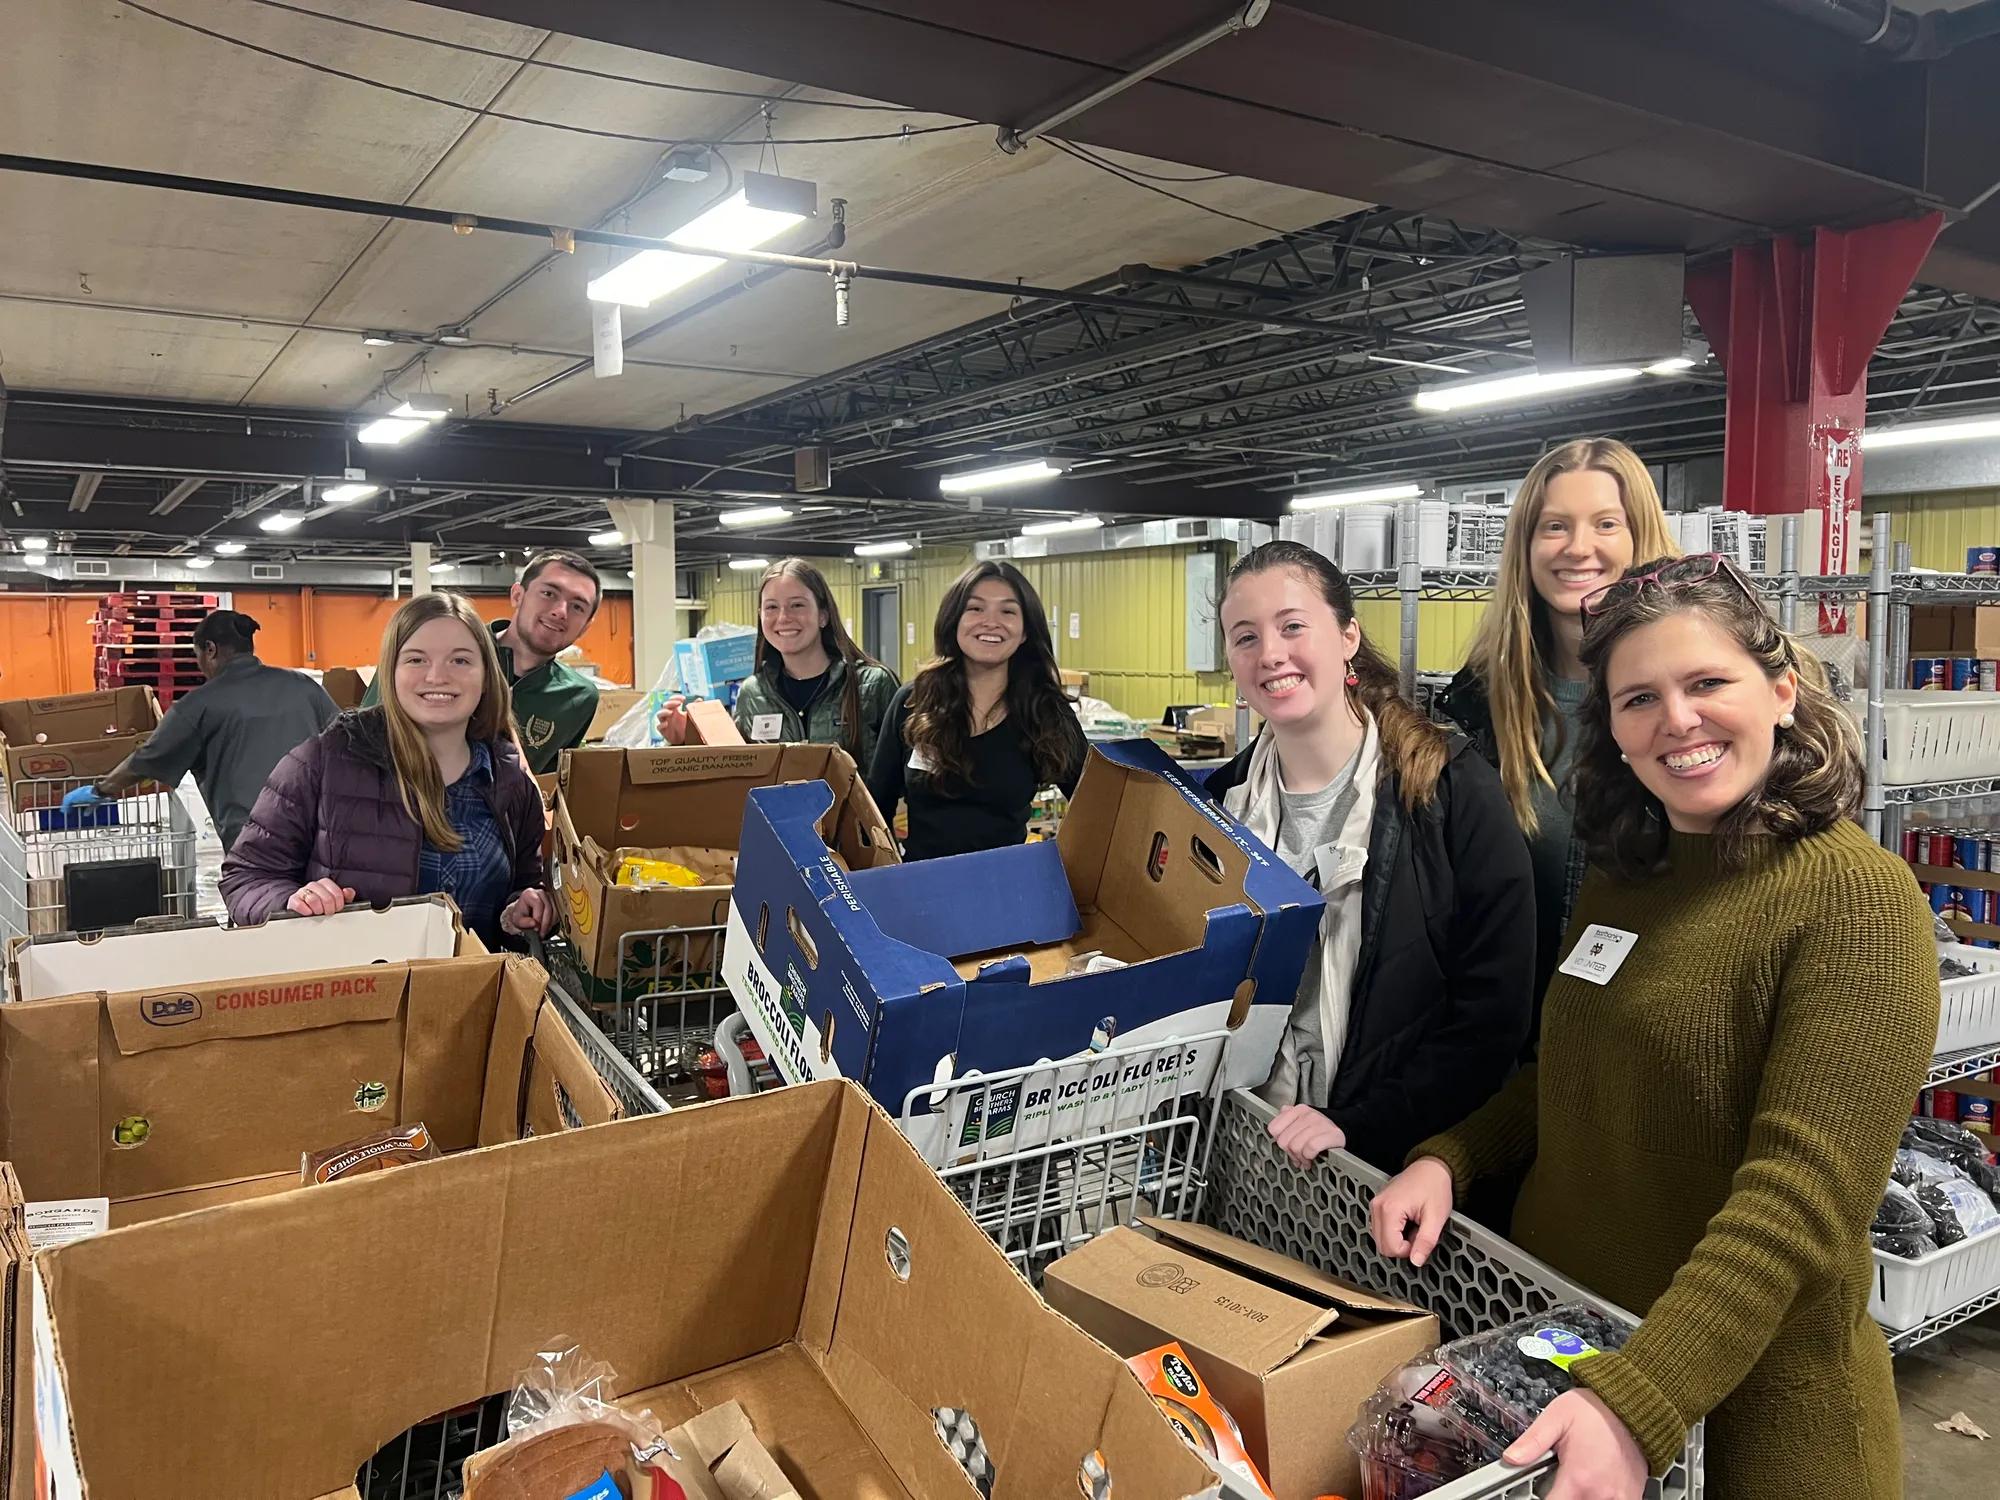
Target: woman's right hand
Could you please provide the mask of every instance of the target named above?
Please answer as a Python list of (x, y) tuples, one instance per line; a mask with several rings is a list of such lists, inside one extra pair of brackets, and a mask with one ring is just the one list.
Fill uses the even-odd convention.
[(1370, 1211), (1370, 1228), (1378, 1253), (1393, 1259), (1409, 1259), (1414, 1266), (1422, 1267), (1431, 1254), (1452, 1211), (1455, 1186), (1449, 1168), (1437, 1157), (1424, 1157), (1390, 1180), (1374, 1198)]
[(656, 716), (656, 731), (665, 743), (678, 746), (684, 743), (688, 721), (685, 709), (686, 700), (681, 694), (667, 698)]
[(326, 878), (319, 878), (301, 887), (287, 900), (287, 909), (297, 914), (313, 916), (337, 913), (354, 900), (357, 894), (353, 889), (341, 886)]

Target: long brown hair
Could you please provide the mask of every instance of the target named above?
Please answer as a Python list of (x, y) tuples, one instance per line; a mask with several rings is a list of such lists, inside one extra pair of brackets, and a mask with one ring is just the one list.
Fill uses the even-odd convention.
[[(1822, 831), (1859, 809), (1863, 776), (1861, 740), (1851, 714), (1833, 695), (1820, 658), (1781, 629), (1753, 596), (1751, 584), (1725, 559), (1719, 559), (1713, 576), (1623, 592), (1587, 621), (1581, 653), (1591, 679), (1582, 714), (1575, 784), (1575, 828), (1595, 864), (1631, 879), (1661, 872), (1667, 862), (1669, 825), (1662, 805), (1623, 761), (1611, 731), (1606, 679), (1611, 652), (1632, 631), (1678, 613), (1697, 613), (1731, 636), (1772, 682), (1791, 670), (1798, 679), (1792, 726), (1776, 730), (1771, 761), (1764, 781), (1715, 823), (1713, 845), (1723, 868), (1741, 868), (1760, 839), (1794, 841)], [(1629, 570), (1627, 579), (1647, 575), (1676, 559), (1661, 558)]]
[(810, 561), (790, 556), (773, 563), (760, 578), (757, 594), (758, 622), (754, 662), (755, 671), (762, 676), (768, 666), (779, 675), (783, 673), (782, 655), (764, 636), (761, 615), (764, 591), (770, 583), (781, 578), (793, 578), (805, 587), (827, 619), (820, 631), (821, 646), (830, 660), (843, 662), (846, 667), (842, 703), (842, 747), (850, 756), (859, 757), (862, 738), (860, 695), (860, 672), (863, 665), (883, 666), (855, 642), (845, 627), (824, 575)]
[[(1396, 775), (1405, 807), (1413, 811), (1431, 803), (1449, 753), (1446, 733), (1415, 710), (1401, 695), (1398, 673), (1363, 634), (1349, 669), (1359, 681), (1345, 691), (1368, 712), (1376, 724), (1382, 748), (1382, 775)], [(1297, 542), (1278, 540), (1261, 544), (1237, 562), (1227, 577), (1229, 587), (1245, 576), (1279, 568), (1295, 568), (1323, 597), (1344, 630), (1355, 618), (1354, 598), (1347, 578), (1339, 568), (1318, 551)]]
[(933, 624), (934, 658), (922, 668), (911, 686), (904, 736), (910, 748), (922, 748), (940, 778), (968, 786), (972, 779), (967, 743), (972, 736), (970, 694), (963, 656), (957, 641), (958, 626), (976, 586), (993, 579), (1002, 582), (1014, 591), (1023, 612), (1023, 640), (1008, 663), (1007, 711), (1026, 739), (1038, 778), (1044, 784), (1059, 782), (1076, 772), (1085, 740), (1075, 713), (1065, 696), (1044, 605), (1028, 579), (1008, 561), (991, 560), (970, 566), (944, 593)]
[(1606, 437), (1573, 440), (1541, 456), (1525, 477), (1509, 517), (1493, 597), (1481, 619), (1466, 660), (1483, 682), (1489, 704), (1504, 791), (1521, 829), (1532, 837), (1539, 822), (1533, 805), (1536, 788), (1556, 785), (1542, 755), (1543, 726), (1556, 712), (1548, 683), (1552, 668), (1553, 638), (1547, 608), (1533, 584), (1529, 555), (1550, 482), (1559, 475), (1588, 470), (1606, 473), (1617, 483), (1636, 559), (1677, 555), (1658, 492), (1641, 458), (1625, 443)]
[(418, 629), (436, 619), (453, 619), (466, 626), (482, 663), (482, 695), (465, 729), (468, 741), (496, 742), (512, 735), (511, 694), (491, 632), (466, 599), (455, 593), (435, 592), (411, 598), (394, 613), (384, 635), (376, 672), (391, 755), (402, 806), (421, 824), (425, 840), (444, 853), (458, 852), (463, 842), (449, 821), (441, 772), (422, 729), (405, 713), (396, 690), (395, 671), (401, 652)]

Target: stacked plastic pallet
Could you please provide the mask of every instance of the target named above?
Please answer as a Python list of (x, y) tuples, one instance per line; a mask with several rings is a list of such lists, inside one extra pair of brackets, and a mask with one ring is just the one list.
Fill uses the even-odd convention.
[(132, 592), (102, 595), (94, 620), (95, 684), (100, 689), (131, 685), (151, 685), (163, 707), (204, 681), (195, 657), (193, 633), (199, 621), (220, 604), (217, 595), (179, 592)]

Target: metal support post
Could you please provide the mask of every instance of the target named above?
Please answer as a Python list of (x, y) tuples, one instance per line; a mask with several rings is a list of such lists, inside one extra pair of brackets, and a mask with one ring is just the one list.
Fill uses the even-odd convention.
[(432, 592), (431, 571), (433, 556), (433, 544), (428, 541), (412, 541), (411, 546), (411, 564), (412, 598)]
[(1863, 825), (1870, 836), (1880, 841), (1884, 834), (1885, 789), (1883, 784), (1885, 753), (1883, 734), (1885, 680), (1890, 668), (1889, 633), (1892, 580), (1892, 549), (1889, 514), (1879, 512), (1873, 519), (1873, 549), (1867, 599), (1868, 675), (1865, 719)]
[(1417, 673), (1418, 619), (1422, 588), (1419, 545), (1419, 503), (1413, 499), (1397, 503), (1395, 515), (1395, 530), (1398, 560), (1398, 591), (1400, 606), (1399, 658), (1401, 694), (1414, 704)]
[(1796, 633), (1799, 595), (1799, 542), (1800, 518), (1794, 514), (1782, 518), (1780, 552), (1781, 589), (1779, 604), (1780, 627), (1788, 633)]

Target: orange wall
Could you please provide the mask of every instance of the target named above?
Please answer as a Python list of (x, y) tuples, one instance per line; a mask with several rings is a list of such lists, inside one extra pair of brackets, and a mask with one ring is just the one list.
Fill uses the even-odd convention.
[[(319, 668), (371, 665), (377, 660), (382, 634), (398, 602), (374, 593), (297, 589), (286, 591), (234, 591), (234, 607), (259, 620), (258, 653), (270, 665)], [(92, 625), (99, 594), (0, 595), (0, 700), (92, 691), (94, 684)], [(633, 669), (632, 608), (629, 594), (610, 596), (579, 643), (585, 656), (608, 679), (630, 683)], [(506, 618), (512, 609), (505, 595), (470, 595), (474, 607), (486, 619)]]

